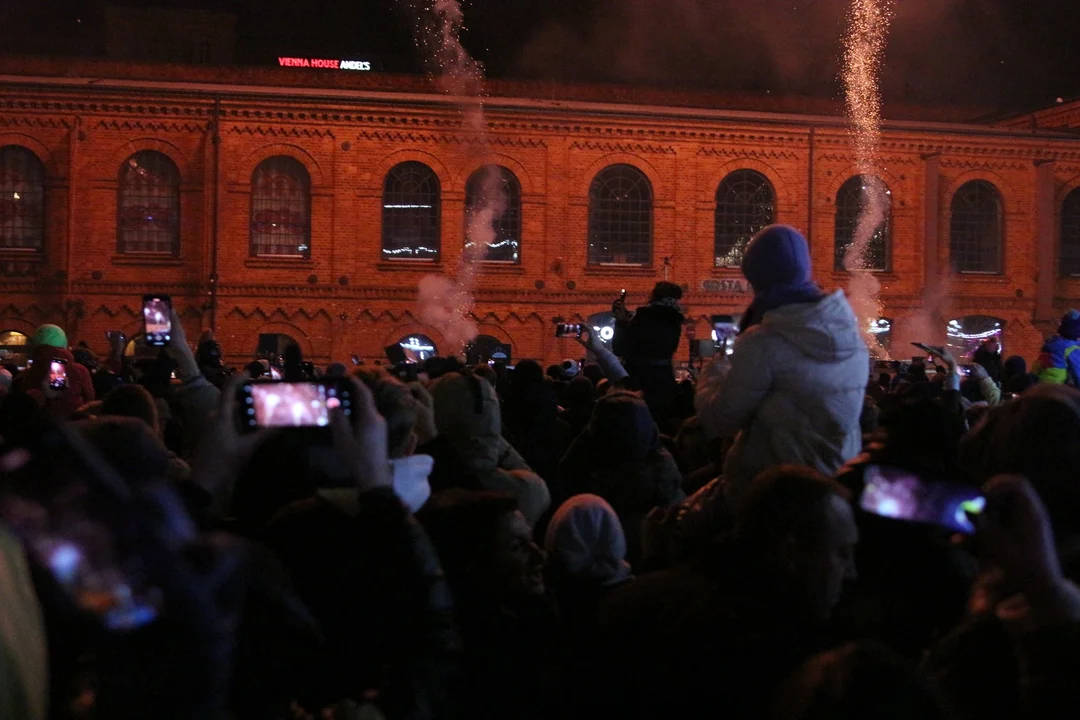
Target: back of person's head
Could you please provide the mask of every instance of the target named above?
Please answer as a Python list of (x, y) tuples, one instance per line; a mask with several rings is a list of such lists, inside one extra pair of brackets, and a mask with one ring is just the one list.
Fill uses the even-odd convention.
[(1003, 364), (1003, 375), (1007, 378), (1011, 378), (1027, 374), (1027, 362), (1025, 357), (1014, 355), (1007, 358)]
[(135, 486), (164, 480), (168, 466), (168, 453), (161, 441), (141, 419), (115, 416), (73, 422), (72, 427), (91, 443), (106, 462), (128, 483)]
[(102, 401), (99, 415), (106, 416), (128, 417), (142, 420), (155, 434), (161, 430), (156, 402), (152, 395), (142, 386), (131, 384), (126, 384), (113, 389)]
[(264, 374), (268, 375), (267, 366), (262, 361), (256, 360), (249, 363), (245, 366), (245, 370), (251, 379), (257, 379), (262, 378)]
[(493, 367), (485, 363), (481, 363), (472, 367), (471, 371), (475, 375), (484, 379), (494, 386), (498, 383), (498, 377)]
[(561, 364), (555, 364), (549, 366), (546, 371), (546, 376), (558, 382), (565, 380), (565, 375)]
[(1057, 334), (1066, 339), (1075, 341), (1080, 339), (1080, 312), (1075, 309), (1069, 309), (1063, 316), (1058, 329)]
[(388, 441), (388, 454), (391, 459), (400, 458), (410, 454), (415, 448), (416, 441), (415, 428), (418, 417), (416, 401), (408, 387), (383, 369), (374, 367), (358, 369), (353, 374), (371, 390), (377, 410), (386, 421)]
[(656, 283), (651, 293), (652, 301), (665, 299), (680, 300), (683, 296), (683, 292), (680, 286), (669, 281), (661, 281)]
[(52, 324), (44, 324), (37, 328), (31, 338), (31, 342), (35, 347), (46, 346), (60, 348), (67, 348), (68, 344), (67, 336), (63, 329), (56, 325)]
[(592, 362), (587, 362), (582, 368), (582, 375), (590, 381), (594, 387), (605, 377), (603, 369), (596, 363)]
[(334, 362), (327, 367), (325, 375), (328, 378), (338, 378), (345, 377), (348, 373), (347, 367), (344, 363), (338, 362)]
[(515, 367), (512, 377), (512, 385), (519, 387), (529, 385), (540, 385), (543, 381), (545, 374), (543, 369), (537, 361), (533, 360), (521, 360)]
[(924, 677), (902, 659), (887, 649), (871, 643), (853, 643), (815, 656), (794, 672), (775, 694), (777, 699), (769, 716), (770, 720), (944, 720), (951, 717), (938, 693)]
[(941, 399), (935, 399), (913, 394), (909, 396), (891, 397), (882, 402), (878, 425), (884, 431), (885, 441), (880, 456), (874, 459), (878, 462), (900, 466), (916, 472), (936, 477), (952, 477), (955, 473), (957, 452), (960, 441), (965, 432), (964, 418), (959, 408), (955, 408)]
[(81, 365), (92, 371), (96, 370), (98, 366), (98, 362), (96, 356), (89, 349), (82, 347), (72, 350), (72, 355), (76, 363)]
[(644, 459), (659, 447), (659, 431), (646, 403), (638, 394), (624, 391), (607, 392), (596, 404), (588, 428), (592, 439), (600, 449), (609, 454), (612, 463), (640, 460)]
[(432, 383), (429, 389), (433, 399), (435, 419), (439, 433), (453, 440), (464, 439), (474, 440), (480, 438), (491, 440), (501, 435), (502, 423), (500, 404), (494, 388), (483, 378), (471, 374), (449, 373)]
[(561, 505), (553, 516), (546, 533), (545, 544), (553, 575), (561, 580), (600, 587), (611, 587), (629, 579), (631, 570), (626, 560), (627, 548), (625, 533), (616, 513), (606, 501), (597, 495), (583, 494), (572, 497)]
[(595, 403), (595, 388), (592, 381), (583, 374), (574, 378), (567, 386), (563, 394), (563, 403), (568, 408), (589, 408)]
[(797, 466), (781, 466), (764, 472), (753, 481), (743, 496), (736, 512), (735, 537), (748, 557), (762, 564), (763, 570), (779, 574), (790, 586), (790, 590), (804, 602), (806, 611), (821, 619), (827, 618), (840, 598), (844, 582), (854, 577), (854, 551), (858, 536), (848, 490), (837, 482), (809, 468)]
[[(517, 596), (543, 593), (542, 560), (531, 556), (540, 551), (532, 542), (529, 527), (519, 510), (517, 500), (506, 493), (452, 489), (434, 495), (417, 514), (436, 550), (456, 597), (466, 610)], [(542, 572), (539, 578), (534, 576), (538, 569)]]
[(1020, 474), (1029, 478), (1048, 510), (1057, 540), (1061, 542), (1080, 535), (1080, 483), (1077, 479), (1077, 470), (1080, 466), (1080, 390), (1060, 385), (1038, 385), (1015, 400), (996, 408), (965, 438), (960, 448), (960, 465), (970, 480), (981, 483), (998, 474)]
[(580, 365), (576, 360), (570, 359), (566, 359), (561, 362), (561, 367), (563, 371), (563, 378), (568, 381), (578, 376), (580, 369)]
[(771, 293), (786, 288), (804, 286), (811, 281), (812, 266), (808, 244), (804, 236), (795, 228), (785, 225), (770, 225), (759, 231), (750, 241), (743, 256), (742, 267), (744, 275), (758, 295)]
[(11, 389), (13, 382), (13, 374), (5, 368), (0, 367), (0, 396), (4, 395)]

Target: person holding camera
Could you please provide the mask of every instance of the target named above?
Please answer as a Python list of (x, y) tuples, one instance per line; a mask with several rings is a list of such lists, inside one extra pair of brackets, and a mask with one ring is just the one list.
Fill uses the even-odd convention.
[(654, 286), (648, 304), (631, 314), (626, 307), (625, 292), (614, 304), (615, 325), (612, 347), (614, 354), (620, 358), (632, 382), (643, 392), (645, 400), (657, 423), (662, 426), (667, 417), (667, 411), (677, 386), (672, 359), (678, 348), (685, 319), (678, 302), (683, 297), (679, 285), (663, 280)]

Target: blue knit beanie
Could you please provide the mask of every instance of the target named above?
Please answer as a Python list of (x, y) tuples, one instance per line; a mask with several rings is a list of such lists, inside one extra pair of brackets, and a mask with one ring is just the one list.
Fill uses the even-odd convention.
[(744, 254), (742, 265), (743, 274), (758, 295), (771, 293), (787, 288), (804, 286), (811, 282), (812, 271), (811, 260), (807, 241), (799, 231), (792, 227), (784, 225), (770, 225), (759, 231), (751, 240)]
[(1074, 341), (1080, 339), (1080, 311), (1071, 309), (1066, 312), (1061, 321), (1057, 334), (1066, 339)]

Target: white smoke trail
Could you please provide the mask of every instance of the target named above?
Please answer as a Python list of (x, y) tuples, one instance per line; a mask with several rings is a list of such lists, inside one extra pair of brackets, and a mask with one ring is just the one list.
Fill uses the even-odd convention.
[[(422, 279), (418, 287), (420, 319), (438, 330), (455, 353), (478, 334), (478, 325), (470, 316), (474, 305), (473, 289), (479, 264), (495, 238), (493, 223), (506, 208), (506, 197), (501, 176), (489, 162), (482, 182), (479, 195), (468, 218), (465, 245), (454, 277), (431, 274)], [(483, 68), (462, 46), (460, 39), (465, 22), (459, 0), (429, 0), (420, 6), (405, 0), (406, 9), (415, 16), (417, 46), (431, 67), (443, 91), (453, 97), (465, 121), (466, 131), (472, 134), (469, 145), (475, 158), (489, 156), (488, 127), (484, 116), (483, 103), (485, 97)]]
[(881, 119), (880, 71), (891, 15), (887, 0), (852, 0), (849, 29), (845, 41), (843, 80), (847, 108), (858, 170), (864, 181), (863, 203), (852, 243), (845, 255), (844, 268), (852, 274), (848, 294), (872, 354), (878, 358), (887, 354), (870, 331), (871, 324), (881, 315), (880, 284), (871, 270), (870, 245), (872, 238), (888, 217), (890, 199), (877, 167)]

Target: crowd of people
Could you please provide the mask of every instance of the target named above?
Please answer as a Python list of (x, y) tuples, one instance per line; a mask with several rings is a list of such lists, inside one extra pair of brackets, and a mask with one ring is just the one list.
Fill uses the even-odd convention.
[[(1075, 389), (1080, 313), (1070, 312), (1032, 369), (988, 342), (968, 359), (931, 346), (933, 360), (878, 377), (844, 292), (826, 292), (813, 282), (807, 241), (794, 228), (770, 225), (752, 239), (742, 269), (754, 292), (730, 356), (721, 354), (694, 379), (677, 382), (672, 363), (683, 324), (679, 286), (658, 282), (647, 305), (631, 313), (620, 298), (612, 350), (585, 331), (586, 363), (466, 366), (450, 357), (407, 368), (331, 366), (320, 372), (292, 351), (279, 368), (263, 360), (231, 373), (211, 333), (192, 346), (174, 314), (171, 341), (153, 361), (125, 360), (121, 339), (102, 360), (49, 324), (33, 334), (33, 365), (0, 378), (0, 717), (21, 719), (612, 718), (1053, 718), (1080, 712), (1072, 684), (1080, 656), (1080, 390)], [(324, 377), (351, 384), (351, 415), (328, 405), (328, 426), (316, 433), (241, 424), (242, 384), (265, 374), (300, 383)], [(972, 533), (864, 508), (863, 491), (884, 468), (910, 486), (967, 487)], [(50, 383), (48, 364), (64, 361), (65, 387)]]

